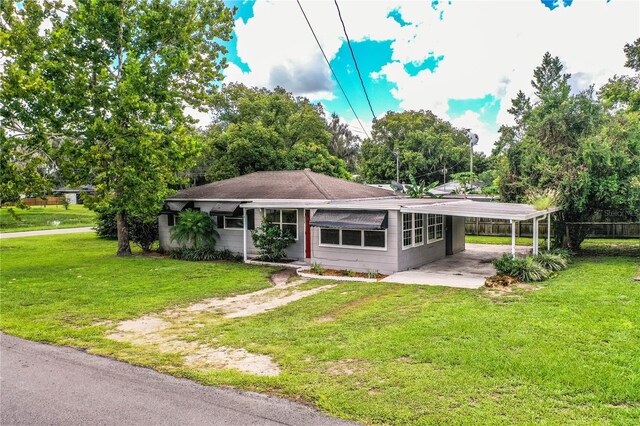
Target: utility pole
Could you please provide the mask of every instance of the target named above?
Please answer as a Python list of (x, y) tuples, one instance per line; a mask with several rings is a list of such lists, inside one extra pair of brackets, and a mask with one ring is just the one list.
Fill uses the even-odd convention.
[(467, 129), (467, 135), (469, 139), (470, 145), (470, 172), (473, 173), (473, 146), (478, 144), (478, 142), (479, 138), (477, 134), (473, 133), (470, 129)]
[(444, 180), (443, 184), (446, 184), (446, 176), (448, 171), (446, 167), (447, 166), (443, 166), (442, 173), (443, 171)]
[(399, 176), (399, 150), (397, 150), (395, 151), (396, 157), (396, 182), (400, 183)]

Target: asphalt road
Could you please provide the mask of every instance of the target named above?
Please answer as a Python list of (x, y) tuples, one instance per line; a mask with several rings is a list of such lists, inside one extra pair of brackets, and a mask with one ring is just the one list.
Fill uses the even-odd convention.
[(89, 227), (81, 227), (79, 228), (66, 228), (46, 230), (28, 231), (1, 233), (0, 234), (0, 239), (17, 238), (33, 236), (37, 236), (56, 235), (64, 234), (81, 233), (93, 232), (95, 228)]
[(161, 374), (150, 369), (134, 366), (107, 358), (93, 355), (71, 348), (53, 346), (28, 341), (0, 333), (0, 422), (3, 426), (16, 425), (271, 425), (346, 425), (351, 423), (326, 416), (308, 407), (291, 401), (250, 392), (243, 392), (225, 388), (203, 386), (191, 381)]

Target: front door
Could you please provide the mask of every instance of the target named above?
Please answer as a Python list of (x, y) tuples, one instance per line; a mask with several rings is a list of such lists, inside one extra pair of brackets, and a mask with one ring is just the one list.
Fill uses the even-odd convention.
[(304, 238), (305, 244), (305, 258), (309, 259), (310, 257), (311, 259), (311, 239), (310, 214), (310, 210), (305, 210), (305, 240)]
[(445, 216), (445, 239), (446, 251), (446, 255), (453, 255), (453, 235), (452, 216)]

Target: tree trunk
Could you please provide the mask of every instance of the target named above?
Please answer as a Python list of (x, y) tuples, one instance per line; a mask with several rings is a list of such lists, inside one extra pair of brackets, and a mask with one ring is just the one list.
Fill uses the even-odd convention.
[(123, 211), (117, 211), (116, 216), (117, 233), (118, 245), (117, 256), (129, 256), (132, 254), (130, 245), (128, 227), (126, 223), (126, 213)]

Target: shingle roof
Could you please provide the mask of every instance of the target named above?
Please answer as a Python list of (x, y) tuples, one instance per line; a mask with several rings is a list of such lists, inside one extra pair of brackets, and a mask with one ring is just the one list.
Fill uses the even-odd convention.
[(175, 194), (168, 200), (266, 200), (271, 199), (284, 200), (289, 199), (330, 200), (340, 200), (361, 198), (390, 197), (395, 195), (390, 191), (340, 179), (313, 172), (308, 169), (291, 171), (263, 171), (186, 189)]

